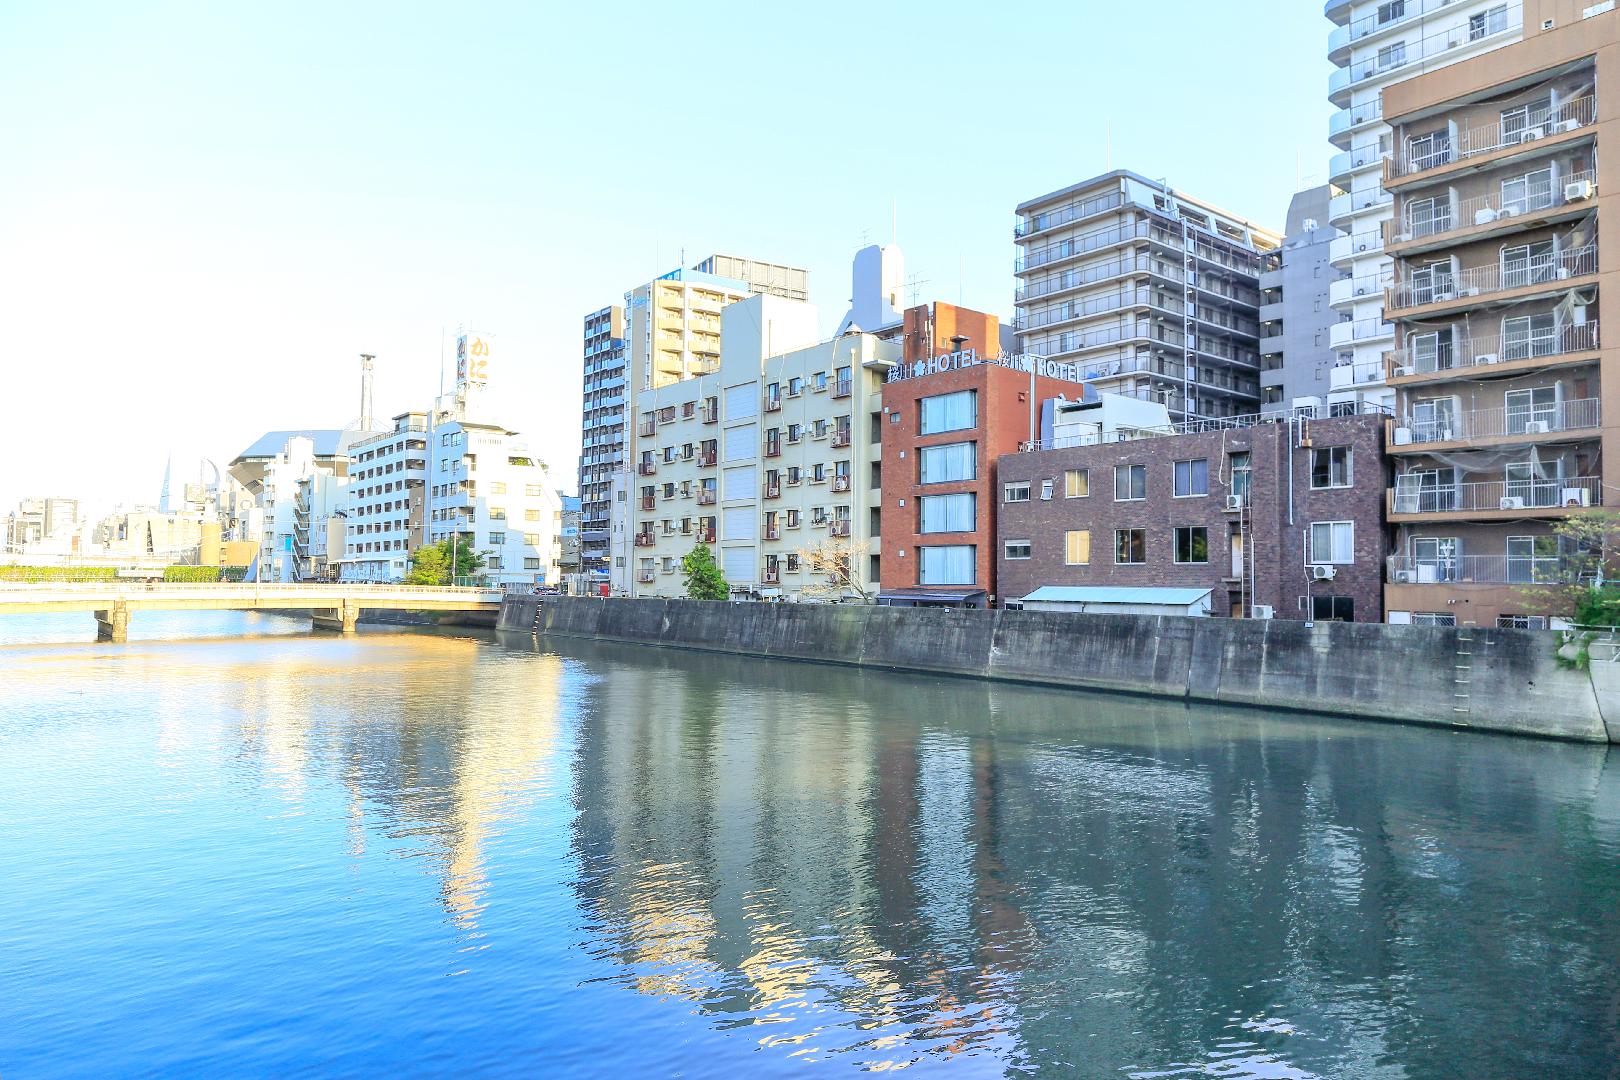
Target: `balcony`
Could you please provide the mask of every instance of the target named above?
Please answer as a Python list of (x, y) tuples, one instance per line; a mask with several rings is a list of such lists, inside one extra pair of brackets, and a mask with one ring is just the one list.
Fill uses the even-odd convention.
[(775, 395), (767, 395), (764, 404), (764, 411), (769, 412), (781, 411), (782, 405), (782, 400), (779, 394)]
[(703, 488), (697, 494), (697, 505), (713, 505), (717, 499), (717, 494), (715, 490), (711, 488)]
[(1418, 419), (1408, 416), (1396, 418), (1391, 434), (1390, 452), (1429, 452), (1436, 443), (1469, 443), (1483, 440), (1521, 442), (1534, 442), (1541, 436), (1593, 431), (1600, 427), (1600, 398), (1584, 398), (1559, 401), (1541, 406), (1523, 405), (1464, 411), (1442, 419)]
[(1529, 370), (1587, 362), (1593, 359), (1599, 345), (1598, 321), (1556, 327), (1544, 334), (1472, 335), (1420, 347), (1408, 346), (1385, 353), (1391, 379), (1402, 385), (1413, 383), (1451, 381), (1461, 372), (1469, 379), (1515, 376)]
[(1457, 555), (1453, 556), (1408, 556), (1391, 556), (1386, 559), (1386, 578), (1392, 584), (1472, 583), (1477, 584), (1562, 584), (1577, 581), (1582, 571), (1581, 561), (1562, 556)]
[(1330, 283), (1329, 290), (1330, 305), (1336, 308), (1352, 304), (1359, 300), (1381, 300), (1384, 292), (1393, 282), (1392, 271), (1386, 270), (1380, 273), (1368, 274), (1360, 277), (1339, 279)]
[(1334, 324), (1330, 328), (1329, 344), (1331, 348), (1349, 348), (1358, 343), (1375, 341), (1394, 337), (1394, 329), (1393, 324), (1380, 319), (1364, 319), (1353, 321), (1346, 321)]
[(1589, 202), (1596, 193), (1596, 173), (1592, 170), (1583, 170), (1561, 176), (1558, 188), (1511, 198), (1504, 196), (1499, 185), (1494, 190), (1457, 201), (1454, 211), (1450, 205), (1442, 205), (1425, 217), (1404, 216), (1404, 220), (1389, 222), (1389, 243), (1401, 246), (1402, 253), (1425, 251), (1512, 231), (1520, 231), (1583, 214), (1594, 208)]
[(1384, 156), (1376, 141), (1356, 146), (1333, 155), (1330, 159), (1329, 177), (1331, 183), (1349, 186), (1344, 182), (1360, 171), (1373, 169), (1381, 166)]
[(1120, 207), (1124, 201), (1121, 192), (1111, 192), (1104, 195), (1034, 215), (1016, 224), (1014, 230), (1014, 240), (1031, 236), (1041, 232), (1076, 223)]
[(834, 537), (849, 537), (851, 534), (852, 520), (848, 518), (836, 518), (831, 521), (830, 525), (829, 534)]
[(1138, 222), (1133, 224), (1100, 230), (1096, 232), (1025, 252), (1015, 263), (1015, 273), (1022, 273), (1039, 267), (1072, 259), (1102, 248), (1148, 238), (1153, 229), (1147, 222)]
[(767, 499), (776, 499), (781, 497), (781, 487), (780, 482), (767, 482), (764, 488), (764, 493), (763, 497)]
[(845, 448), (850, 446), (852, 441), (851, 429), (846, 428), (835, 429), (832, 435), (831, 444), (831, 448)]
[(711, 544), (715, 542), (716, 536), (716, 530), (712, 527), (700, 528), (695, 534), (695, 543)]
[(651, 547), (655, 545), (655, 536), (649, 532), (637, 532), (634, 538), (634, 546), (639, 547)]
[(656, 503), (656, 497), (649, 495), (645, 495), (640, 497), (640, 508), (643, 510), (651, 510), (655, 509)]
[(1362, 231), (1356, 234), (1336, 237), (1330, 243), (1330, 261), (1336, 265), (1349, 262), (1356, 258), (1376, 254), (1384, 248), (1385, 242), (1383, 230), (1375, 228)]
[(717, 463), (717, 453), (713, 451), (706, 451), (699, 454), (697, 460), (698, 467), (714, 467)]
[(656, 460), (648, 459), (641, 461), (638, 465), (638, 471), (639, 475), (648, 476), (655, 475), (657, 468)]
[(638, 583), (647, 584), (653, 583), (655, 579), (655, 571), (650, 569), (643, 569), (637, 571), (637, 579)]
[(1407, 139), (1399, 154), (1392, 159), (1389, 171), (1390, 180), (1406, 177), (1502, 152), (1502, 157), (1513, 157), (1542, 151), (1572, 140), (1565, 137), (1594, 125), (1597, 119), (1596, 95), (1585, 95), (1549, 108), (1531, 110), (1522, 115), (1460, 130), (1453, 139)]
[(1515, 5), (1501, 9), (1499, 13), (1482, 15), (1438, 32), (1416, 40), (1405, 41), (1333, 72), (1329, 85), (1329, 100), (1341, 108), (1349, 104), (1350, 91), (1358, 86), (1368, 85), (1394, 73), (1423, 69), (1419, 63), (1439, 58), (1470, 46), (1481, 44), (1519, 29), (1523, 20), (1522, 8)]
[(1359, 129), (1381, 121), (1382, 117), (1382, 100), (1381, 95), (1368, 101), (1352, 105), (1334, 114), (1329, 121), (1330, 142), (1341, 149), (1348, 149), (1352, 135)]
[(1388, 512), (1392, 521), (1495, 519), (1509, 520), (1524, 516), (1557, 517), (1577, 509), (1601, 504), (1602, 480), (1598, 477), (1587, 477), (1465, 482), (1442, 486), (1408, 486), (1400, 484), (1403, 477), (1397, 476), (1397, 487), (1388, 491)]
[(1384, 381), (1386, 368), (1382, 360), (1335, 364), (1330, 370), (1330, 390), (1345, 390), (1358, 386), (1378, 384)]
[(1385, 304), (1387, 317), (1396, 318), (1396, 312), (1445, 304), (1456, 309), (1476, 307), (1495, 294), (1514, 293), (1527, 297), (1538, 293), (1523, 291), (1540, 286), (1550, 293), (1573, 287), (1570, 282), (1596, 274), (1598, 269), (1598, 245), (1594, 242), (1575, 250), (1538, 255), (1506, 267), (1499, 261), (1465, 269), (1454, 275), (1435, 275), (1398, 284), (1387, 292)]
[(1331, 199), (1329, 205), (1329, 222), (1338, 222), (1357, 214), (1376, 211), (1392, 205), (1392, 196), (1385, 192), (1381, 188), (1373, 187), (1341, 194)]
[(851, 488), (851, 477), (847, 475), (835, 475), (832, 480), (831, 489), (834, 493), (841, 492), (848, 492)]

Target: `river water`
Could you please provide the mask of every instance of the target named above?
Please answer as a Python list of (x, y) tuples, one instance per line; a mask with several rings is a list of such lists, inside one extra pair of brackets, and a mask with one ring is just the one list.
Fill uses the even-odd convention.
[(1140, 1077), (1591, 1077), (1620, 1072), (1620, 762), (1600, 748), (585, 642), (371, 630), (345, 640), (272, 615), (138, 616), (128, 646), (95, 645), (89, 616), (0, 622), (0, 1076), (231, 1075), (818, 1076), (909, 1067), (908, 1075)]

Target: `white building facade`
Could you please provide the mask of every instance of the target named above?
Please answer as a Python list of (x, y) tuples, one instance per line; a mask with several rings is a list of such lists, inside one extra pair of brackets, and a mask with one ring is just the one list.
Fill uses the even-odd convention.
[(1329, 99), (1338, 110), (1330, 119), (1329, 138), (1338, 151), (1330, 158), (1329, 178), (1335, 192), (1329, 207), (1329, 224), (1340, 233), (1331, 243), (1330, 260), (1339, 277), (1330, 286), (1330, 302), (1340, 319), (1331, 329), (1329, 342), (1334, 358), (1328, 402), (1365, 402), (1392, 407), (1395, 395), (1386, 385), (1385, 353), (1394, 348), (1394, 327), (1384, 317), (1385, 291), (1392, 283), (1392, 262), (1383, 249), (1407, 231), (1410, 224), (1392, 221), (1392, 199), (1383, 186), (1385, 160), (1393, 153), (1391, 129), (1383, 120), (1381, 91), (1396, 82), (1521, 40), (1523, 12), (1520, 4), (1486, 0), (1329, 0), (1324, 13), (1336, 24), (1329, 37), (1329, 57), (1336, 67), (1329, 81)]
[(435, 424), (430, 434), (427, 543), (434, 543), (453, 538), (472, 545), (485, 559), (482, 576), (492, 584), (509, 587), (555, 584), (560, 580), (562, 505), (546, 465), (509, 431), (500, 425), (450, 418)]
[(344, 527), (344, 549), (336, 561), (340, 580), (360, 582), (398, 582), (408, 573), (410, 553), (421, 546), (425, 529), (428, 420), (426, 412), (408, 412), (395, 417), (393, 430), (367, 438), (351, 447)]

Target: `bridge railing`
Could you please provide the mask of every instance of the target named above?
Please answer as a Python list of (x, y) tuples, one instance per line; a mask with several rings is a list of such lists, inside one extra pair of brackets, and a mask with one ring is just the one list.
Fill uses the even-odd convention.
[(395, 584), (229, 583), (109, 582), (0, 582), (0, 596), (22, 594), (36, 596), (48, 593), (83, 594), (118, 597), (146, 597), (159, 595), (240, 598), (305, 596), (316, 599), (344, 596), (362, 601), (414, 599), (431, 600), (472, 600), (497, 603), (503, 595), (499, 587), (421, 586)]

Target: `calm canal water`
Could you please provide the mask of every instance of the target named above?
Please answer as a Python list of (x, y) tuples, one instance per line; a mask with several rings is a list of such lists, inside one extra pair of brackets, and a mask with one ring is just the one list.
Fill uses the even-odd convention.
[(1594, 748), (579, 642), (370, 631), (345, 641), (272, 616), (137, 616), (129, 646), (94, 645), (88, 616), (0, 623), (0, 1076), (233, 1075), (817, 1076), (910, 1067), (910, 1074), (1162, 1077), (1588, 1077), (1620, 1072), (1620, 759)]

